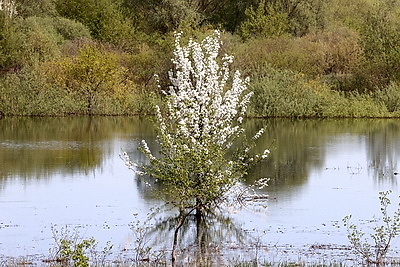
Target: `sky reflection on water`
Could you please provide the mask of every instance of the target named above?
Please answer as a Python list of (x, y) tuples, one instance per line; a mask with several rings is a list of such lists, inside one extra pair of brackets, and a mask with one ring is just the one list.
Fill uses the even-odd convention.
[[(144, 220), (150, 208), (160, 203), (123, 163), (119, 156), (122, 148), (138, 161), (144, 160), (136, 148), (137, 142), (142, 139), (154, 140), (155, 135), (149, 122), (138, 118), (6, 118), (0, 121), (0, 254), (11, 256), (35, 254), (47, 254), (53, 243), (51, 225), (80, 227), (80, 233), (86, 237), (94, 236), (102, 245), (109, 240), (118, 248), (131, 247), (133, 236), (129, 226), (135, 219), (134, 214), (139, 214), (139, 219)], [(396, 203), (399, 194), (397, 178), (400, 143), (400, 121), (394, 120), (250, 120), (247, 124), (247, 131), (254, 132), (262, 125), (267, 125), (267, 132), (258, 145), (260, 152), (269, 147), (271, 151), (270, 158), (251, 172), (248, 182), (260, 177), (271, 177), (270, 186), (264, 190), (270, 197), (267, 210), (261, 213), (244, 210), (229, 215), (236, 226), (251, 233), (270, 247), (292, 247), (302, 249), (318, 244), (347, 245), (346, 233), (341, 220), (350, 213), (357, 220), (365, 221), (379, 214), (378, 192), (391, 189), (393, 202)]]

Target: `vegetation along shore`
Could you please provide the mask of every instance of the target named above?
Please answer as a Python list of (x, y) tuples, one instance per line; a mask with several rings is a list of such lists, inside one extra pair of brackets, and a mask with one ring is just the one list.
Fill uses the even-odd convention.
[(0, 16), (0, 114), (7, 116), (127, 115), (153, 113), (152, 105), (162, 99), (161, 89), (156, 85), (168, 86), (168, 70), (172, 68), (171, 57), (175, 32), (183, 32), (183, 40), (193, 37), (200, 40), (209, 35), (216, 29), (220, 30), (224, 53), (235, 56), (234, 67), (250, 78), (251, 82), (249, 89), (255, 93), (249, 106), (248, 117), (398, 117), (400, 107), (399, 72), (400, 56), (396, 44), (400, 42), (398, 6), (397, 1), (369, 0), (303, 0), (299, 1), (219, 0), (178, 1), (174, 0), (152, 1), (124, 0), (60, 0), (52, 1), (14, 0), (2, 0)]

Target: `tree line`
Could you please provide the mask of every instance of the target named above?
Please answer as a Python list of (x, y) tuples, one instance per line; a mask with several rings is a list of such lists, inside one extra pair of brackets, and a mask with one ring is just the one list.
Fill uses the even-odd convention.
[(151, 103), (162, 98), (157, 80), (162, 87), (168, 86), (168, 71), (172, 66), (171, 60), (175, 32), (183, 32), (183, 38), (202, 39), (216, 29), (220, 30), (223, 43), (223, 51), (235, 56), (235, 68), (239, 69), (252, 79), (251, 88), (256, 94), (250, 105), (250, 116), (321, 117), (376, 117), (399, 116), (400, 82), (400, 55), (398, 27), (400, 23), (400, 2), (395, 0), (159, 0), (0, 0), (0, 111), (6, 115), (130, 114), (147, 114), (153, 112)]

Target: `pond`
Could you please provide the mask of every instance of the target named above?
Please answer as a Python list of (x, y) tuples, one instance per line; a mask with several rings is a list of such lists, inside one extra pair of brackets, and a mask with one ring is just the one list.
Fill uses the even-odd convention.
[[(256, 178), (270, 177), (269, 186), (262, 191), (270, 196), (266, 208), (260, 211), (246, 208), (221, 215), (213, 219), (215, 230), (210, 236), (231, 249), (233, 257), (240, 258), (245, 254), (263, 254), (268, 262), (303, 261), (344, 261), (349, 259), (348, 241), (342, 219), (352, 213), (354, 223), (366, 228), (376, 225), (370, 223), (373, 218), (380, 215), (378, 192), (392, 190), (391, 198), (394, 205), (398, 203), (400, 171), (398, 164), (400, 157), (400, 120), (388, 119), (293, 120), (287, 119), (273, 119), (259, 120), (254, 119), (246, 121), (246, 131), (254, 134), (261, 126), (266, 126), (266, 133), (256, 146), (261, 152), (267, 147), (271, 152), (270, 157), (252, 170), (245, 183), (252, 183)], [(0, 255), (5, 256), (47, 255), (54, 244), (52, 228), (78, 228), (81, 236), (95, 238), (101, 246), (110, 240), (116, 251), (125, 251), (133, 248), (135, 236), (131, 226), (138, 220), (144, 221), (151, 208), (162, 203), (131, 170), (125, 166), (119, 155), (123, 151), (127, 151), (133, 160), (140, 162), (145, 158), (136, 150), (139, 140), (146, 139), (154, 147), (155, 134), (150, 120), (132, 117), (106, 117), (40, 118), (12, 118), (0, 119)], [(170, 233), (161, 225), (153, 236), (159, 246), (171, 247)], [(172, 213), (160, 212), (158, 222), (166, 222)], [(393, 243), (394, 252), (399, 251), (399, 242)], [(247, 237), (245, 243), (240, 243), (241, 236)], [(184, 242), (191, 243), (189, 234)]]

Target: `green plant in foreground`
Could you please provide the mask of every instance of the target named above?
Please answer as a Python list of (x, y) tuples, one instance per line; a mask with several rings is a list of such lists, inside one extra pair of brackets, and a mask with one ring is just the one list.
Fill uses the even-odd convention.
[(79, 242), (75, 243), (75, 240), (68, 240), (62, 239), (61, 242), (61, 249), (60, 253), (61, 257), (67, 261), (72, 261), (74, 266), (89, 266), (89, 258), (86, 253), (87, 250), (95, 244), (95, 239), (93, 238), (89, 238), (91, 239), (86, 239), (82, 240)]
[[(347, 228), (349, 241), (352, 249), (356, 255), (360, 256), (368, 264), (375, 264), (379, 266), (383, 264), (390, 247), (390, 245), (394, 238), (400, 234), (400, 203), (398, 208), (394, 213), (392, 217), (388, 215), (388, 206), (392, 203), (388, 197), (388, 196), (392, 191), (390, 190), (385, 192), (379, 192), (379, 197), (381, 209), (381, 216), (380, 221), (382, 221), (382, 225), (373, 227), (373, 233), (371, 233), (369, 239), (365, 237), (365, 233), (354, 224), (350, 224), (351, 215), (346, 216), (343, 220), (344, 224)], [(374, 244), (370, 244), (372, 240)]]
[(98, 244), (95, 238), (84, 239), (80, 236), (78, 231), (76, 230), (72, 232), (66, 227), (62, 227), (60, 231), (57, 230), (55, 226), (52, 226), (53, 238), (55, 242), (55, 246), (52, 253), (52, 260), (58, 262), (62, 262), (63, 266), (86, 267), (90, 265), (95, 266), (104, 266), (106, 258), (110, 254), (113, 247), (108, 241), (106, 245), (103, 249), (101, 253), (97, 253), (97, 246)]
[(148, 244), (150, 240), (150, 234), (152, 226), (151, 220), (154, 218), (154, 214), (161, 211), (159, 209), (155, 209), (155, 210), (148, 214), (146, 220), (142, 221), (138, 220), (137, 217), (138, 214), (134, 214), (136, 219), (130, 226), (133, 233), (135, 237), (134, 242), (134, 246), (133, 250), (135, 255), (134, 259), (136, 263), (143, 262), (150, 262), (156, 265), (161, 263), (165, 261), (166, 254), (164, 250), (159, 251), (155, 251), (152, 246)]

